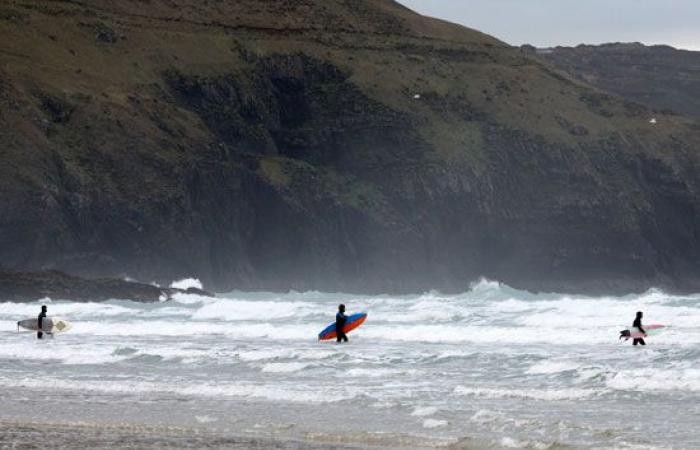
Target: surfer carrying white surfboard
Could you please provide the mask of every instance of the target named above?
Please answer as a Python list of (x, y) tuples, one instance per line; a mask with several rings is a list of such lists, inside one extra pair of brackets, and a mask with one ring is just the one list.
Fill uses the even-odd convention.
[(39, 339), (43, 339), (43, 319), (47, 317), (47, 307), (46, 305), (42, 305), (41, 310), (41, 312), (38, 317), (37, 330), (37, 338)]
[[(636, 317), (633, 323), (633, 328), (637, 328), (642, 335), (646, 338), (646, 332), (642, 326), (642, 322), (643, 312), (640, 311), (636, 313)], [(634, 347), (639, 344), (642, 345), (647, 345), (642, 337), (634, 338), (633, 343)]]

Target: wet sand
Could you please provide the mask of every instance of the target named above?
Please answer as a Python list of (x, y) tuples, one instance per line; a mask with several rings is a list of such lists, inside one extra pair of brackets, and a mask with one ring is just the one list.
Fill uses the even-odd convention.
[(101, 449), (105, 448), (114, 449), (166, 448), (189, 449), (263, 449), (296, 450), (304, 449), (317, 450), (325, 449), (338, 450), (359, 449), (368, 447), (339, 446), (326, 443), (317, 443), (297, 441), (277, 441), (260, 439), (233, 437), (205, 430), (178, 428), (145, 427), (122, 425), (42, 423), (0, 422), (0, 449)]
[(376, 424), (387, 412), (362, 410), (340, 403), (317, 405), (289, 404), (280, 403), (272, 405), (263, 401), (226, 399), (188, 398), (163, 394), (109, 394), (86, 391), (55, 391), (20, 388), (3, 388), (0, 412), (0, 450), (20, 448), (55, 448), (59, 449), (88, 448), (217, 448), (292, 449), (333, 449), (338, 450), (387, 448), (401, 450), (446, 448), (451, 442), (439, 439), (385, 431), (381, 426), (363, 426), (357, 423), (360, 414)]

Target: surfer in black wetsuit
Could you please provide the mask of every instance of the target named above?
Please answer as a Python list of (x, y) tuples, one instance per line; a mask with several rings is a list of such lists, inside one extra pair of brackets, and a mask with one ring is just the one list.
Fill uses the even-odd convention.
[[(641, 332), (644, 337), (646, 337), (646, 333), (642, 326), (642, 322), (643, 312), (642, 313), (641, 311), (636, 313), (636, 317), (633, 323), (633, 328), (636, 328), (635, 327)], [(633, 345), (635, 346), (639, 344), (642, 345), (646, 345), (646, 344), (643, 338), (635, 338), (633, 341)]]
[(338, 308), (338, 312), (336, 315), (336, 325), (337, 343), (348, 342), (348, 339), (346, 335), (343, 331), (345, 326), (347, 322), (347, 317), (345, 314), (345, 304), (340, 304)]
[(43, 325), (43, 319), (45, 319), (47, 315), (47, 306), (43, 305), (41, 309), (41, 312), (38, 317), (37, 336), (38, 339), (43, 339), (43, 331), (42, 333)]

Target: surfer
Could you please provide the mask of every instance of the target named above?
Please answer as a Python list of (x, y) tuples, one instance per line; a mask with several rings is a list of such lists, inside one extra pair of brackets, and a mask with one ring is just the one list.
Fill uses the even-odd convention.
[(336, 325), (337, 343), (348, 342), (348, 339), (346, 335), (343, 330), (347, 322), (347, 317), (345, 314), (345, 304), (340, 304), (338, 308), (338, 312), (336, 315)]
[(41, 310), (41, 312), (38, 317), (37, 328), (37, 338), (39, 339), (43, 339), (43, 331), (42, 333), (43, 325), (43, 319), (46, 318), (47, 314), (47, 307), (46, 305), (42, 305)]
[[(636, 327), (643, 336), (644, 337), (646, 337), (646, 333), (642, 326), (642, 322), (643, 312), (640, 311), (636, 313), (636, 317), (633, 323), (633, 328)], [(646, 344), (643, 338), (635, 338), (633, 341), (633, 345), (635, 346), (639, 344), (642, 345), (646, 345)]]

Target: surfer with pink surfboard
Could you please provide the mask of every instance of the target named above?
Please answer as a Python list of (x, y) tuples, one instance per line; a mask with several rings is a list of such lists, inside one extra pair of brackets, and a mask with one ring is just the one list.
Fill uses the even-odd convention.
[(643, 312), (639, 311), (636, 314), (632, 327), (621, 331), (620, 333), (619, 340), (624, 338), (626, 342), (632, 337), (634, 346), (641, 345), (643, 346), (647, 344), (644, 339), (648, 336), (649, 333), (657, 333), (667, 327), (663, 325), (656, 324), (645, 326), (642, 325)]
[(638, 337), (633, 339), (633, 345), (635, 346), (639, 344), (646, 345), (646, 344), (643, 338), (647, 336), (646, 332), (642, 326), (642, 322), (643, 312), (639, 311), (636, 313), (636, 317), (633, 323), (633, 328), (637, 328), (643, 337)]

